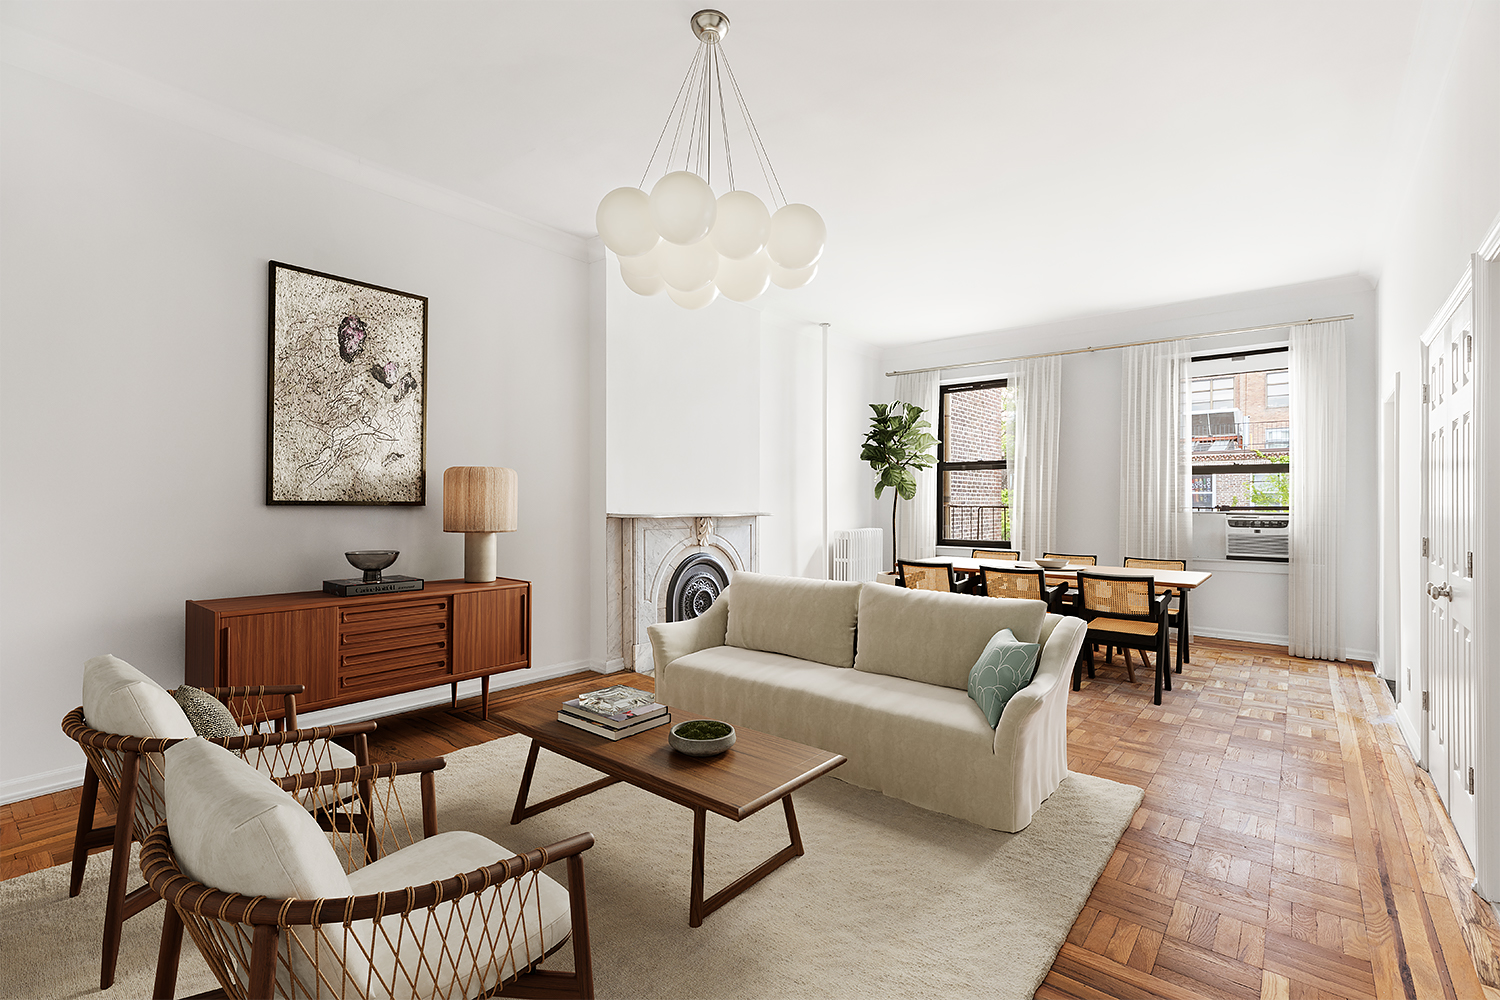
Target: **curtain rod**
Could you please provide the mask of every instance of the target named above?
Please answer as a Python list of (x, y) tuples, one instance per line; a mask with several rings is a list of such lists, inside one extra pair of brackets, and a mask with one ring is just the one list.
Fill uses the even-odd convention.
[(1019, 360), (1087, 353), (1186, 340), (1193, 340), (1285, 328), (1295, 325), (1305, 325), (1354, 319), (1353, 314), (1292, 321), (1194, 335), (1095, 347), (1088, 347), (1063, 351), (1000, 358), (980, 361), (887, 372), (886, 377), (935, 371), (944, 371), (985, 366)]

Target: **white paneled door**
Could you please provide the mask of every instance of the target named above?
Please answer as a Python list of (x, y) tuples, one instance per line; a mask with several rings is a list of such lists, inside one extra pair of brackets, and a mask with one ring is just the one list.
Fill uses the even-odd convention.
[(1424, 640), (1427, 760), (1431, 776), (1465, 846), (1473, 857), (1477, 843), (1474, 779), (1478, 748), (1479, 695), (1474, 576), (1477, 514), (1475, 392), (1476, 376), (1473, 296), (1467, 295), (1424, 348), (1426, 440), (1422, 473), (1426, 525), (1424, 547), (1426, 615)]

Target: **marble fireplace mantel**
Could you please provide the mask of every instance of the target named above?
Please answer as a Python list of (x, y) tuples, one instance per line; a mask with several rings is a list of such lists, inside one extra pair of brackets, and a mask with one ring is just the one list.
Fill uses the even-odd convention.
[(758, 569), (758, 534), (755, 523), (765, 512), (724, 512), (607, 513), (606, 537), (608, 593), (608, 670), (652, 671), (654, 667), (647, 629), (652, 624), (670, 620), (668, 606), (673, 573), (680, 564), (699, 553), (712, 557), (727, 572)]

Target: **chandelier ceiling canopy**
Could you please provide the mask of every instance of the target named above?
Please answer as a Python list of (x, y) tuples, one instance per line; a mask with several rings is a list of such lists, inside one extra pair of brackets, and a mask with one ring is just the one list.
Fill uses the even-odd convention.
[[(633, 292), (648, 296), (664, 292), (681, 307), (703, 309), (721, 294), (739, 303), (754, 300), (773, 283), (788, 289), (806, 285), (816, 274), (827, 236), (822, 216), (806, 204), (788, 203), (721, 45), (730, 23), (726, 16), (717, 10), (700, 10), (689, 21), (700, 43), (638, 187), (619, 187), (602, 198), (596, 213), (597, 230), (608, 248), (618, 255), (622, 279)], [(759, 196), (736, 186), (725, 101), (737, 108), (773, 204), (781, 205), (773, 214)], [(645, 186), (660, 153), (665, 172), (646, 193)], [(716, 166), (727, 192), (716, 198), (712, 186)]]

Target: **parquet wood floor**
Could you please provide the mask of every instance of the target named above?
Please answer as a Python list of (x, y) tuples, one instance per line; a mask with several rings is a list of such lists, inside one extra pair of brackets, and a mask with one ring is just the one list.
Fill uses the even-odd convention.
[[(1042, 998), (1338, 1000), (1365, 998), (1500, 1000), (1500, 933), (1491, 910), (1468, 889), (1473, 873), (1426, 773), (1416, 768), (1396, 729), (1389, 693), (1366, 663), (1334, 664), (1288, 657), (1284, 649), (1200, 638), (1162, 706), (1152, 706), (1149, 677), (1130, 685), (1118, 660), (1069, 696), (1069, 752), (1071, 769), (1141, 786), (1146, 796), (1037, 995)], [(79, 799), (75, 789), (0, 807), (0, 878), (68, 862)], [(380, 760), (435, 756), (509, 733), (479, 718), (476, 700), (454, 709), (435, 708), (381, 720), (370, 750)], [(494, 703), (600, 680), (587, 673), (496, 694)], [(651, 688), (651, 677), (631, 676), (627, 683)]]

